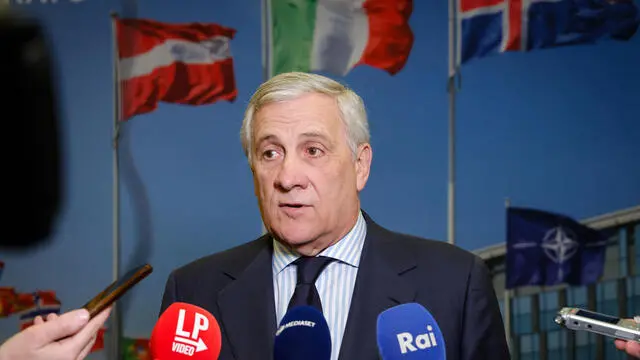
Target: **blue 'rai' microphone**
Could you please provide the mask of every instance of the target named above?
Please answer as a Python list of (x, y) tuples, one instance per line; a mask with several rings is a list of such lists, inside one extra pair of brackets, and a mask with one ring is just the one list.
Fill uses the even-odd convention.
[(276, 333), (274, 345), (274, 360), (329, 360), (331, 355), (331, 339), (328, 325), (322, 313), (313, 307), (307, 306), (298, 306), (290, 309), (284, 316)]
[(446, 360), (445, 340), (435, 319), (422, 305), (415, 303), (408, 303), (393, 307), (379, 314), (377, 321), (377, 342), (380, 355), (383, 360), (408, 359)]

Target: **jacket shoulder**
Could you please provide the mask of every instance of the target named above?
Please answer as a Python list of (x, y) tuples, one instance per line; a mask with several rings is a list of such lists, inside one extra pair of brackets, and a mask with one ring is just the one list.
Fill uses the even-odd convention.
[(407, 253), (412, 255), (418, 262), (426, 261), (445, 262), (449, 264), (447, 267), (459, 267), (463, 265), (469, 266), (480, 259), (476, 254), (444, 241), (436, 240), (398, 232), (379, 227), (379, 230), (384, 233), (384, 237), (395, 247), (401, 248)]

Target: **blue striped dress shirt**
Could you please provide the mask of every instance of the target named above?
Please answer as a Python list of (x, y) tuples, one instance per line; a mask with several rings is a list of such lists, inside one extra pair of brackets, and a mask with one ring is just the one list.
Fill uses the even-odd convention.
[[(338, 260), (329, 264), (321, 273), (315, 283), (321, 299), (324, 315), (330, 331), (332, 344), (332, 360), (337, 360), (339, 353), (349, 311), (359, 265), (361, 252), (363, 247), (366, 235), (366, 223), (360, 211), (356, 224), (346, 236), (336, 243), (317, 255), (332, 257)], [(273, 239), (274, 249), (272, 263), (275, 307), (278, 325), (285, 314), (290, 300), (295, 289), (297, 278), (297, 271), (296, 266), (292, 264), (300, 255), (285, 247), (277, 241)]]

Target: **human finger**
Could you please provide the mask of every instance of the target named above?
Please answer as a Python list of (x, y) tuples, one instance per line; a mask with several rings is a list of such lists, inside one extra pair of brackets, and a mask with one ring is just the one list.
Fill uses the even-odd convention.
[(65, 350), (72, 354), (80, 354), (85, 347), (91, 342), (93, 338), (109, 317), (111, 310), (111, 306), (97, 315), (92, 319), (75, 335), (61, 342), (61, 345), (65, 347)]
[(637, 358), (640, 358), (640, 343), (633, 341), (627, 341), (625, 349), (627, 354), (633, 356)]
[(76, 360), (81, 360), (85, 358), (89, 353), (93, 347), (97, 339), (97, 335), (94, 335), (81, 351), (76, 358)]
[(87, 324), (89, 315), (85, 309), (79, 309), (64, 314), (51, 321), (43, 322), (37, 325), (31, 326), (24, 331), (29, 343), (33, 345), (36, 349), (42, 347), (62, 338), (75, 334), (78, 332)]

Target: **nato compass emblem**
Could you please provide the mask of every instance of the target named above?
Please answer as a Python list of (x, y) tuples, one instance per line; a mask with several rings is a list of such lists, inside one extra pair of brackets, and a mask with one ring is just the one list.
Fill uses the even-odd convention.
[(580, 244), (576, 241), (576, 236), (570, 229), (566, 229), (560, 226), (558, 226), (547, 231), (542, 241), (541, 246), (546, 256), (558, 265), (558, 281), (563, 280), (563, 269), (562, 264), (572, 258), (577, 252)]
[[(564, 274), (562, 264), (571, 259), (577, 252), (580, 245), (574, 232), (567, 228), (561, 226), (557, 226), (547, 231), (543, 237), (542, 241), (539, 245), (550, 260), (559, 265), (558, 268), (558, 281), (562, 281)], [(513, 245), (513, 248), (520, 249), (530, 248), (539, 246), (537, 242), (519, 242)]]

